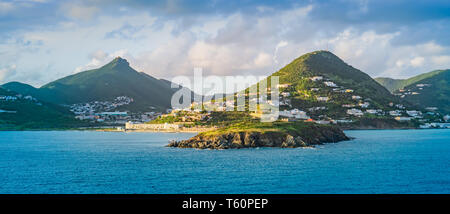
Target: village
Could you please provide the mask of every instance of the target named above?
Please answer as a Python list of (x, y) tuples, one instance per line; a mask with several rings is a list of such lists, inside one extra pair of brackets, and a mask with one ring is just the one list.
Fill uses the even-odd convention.
[[(14, 102), (23, 100), (24, 101), (28, 101), (33, 103), (36, 105), (43, 105), (37, 99), (29, 95), (25, 96), (24, 96), (20, 94), (15, 94), (17, 95), (0, 95), (0, 102)], [(14, 114), (18, 112), (14, 110), (8, 110), (0, 109), (0, 113), (7, 113)]]
[[(310, 88), (306, 91), (301, 92), (301, 96), (314, 101), (317, 105), (303, 109), (297, 107), (293, 107), (292, 100), (297, 92), (292, 87), (290, 84), (278, 84), (277, 87), (280, 92), (279, 100), (263, 99), (263, 97), (259, 97), (259, 93), (249, 93), (247, 96), (249, 104), (255, 104), (259, 107), (250, 110), (252, 116), (259, 117), (263, 114), (263, 109), (273, 108), (279, 110), (278, 114), (279, 116), (278, 120), (282, 122), (299, 121), (311, 122), (319, 124), (346, 124), (351, 123), (361, 117), (382, 118), (390, 118), (400, 122), (404, 122), (415, 121), (421, 124), (419, 128), (447, 128), (449, 127), (445, 122), (450, 121), (450, 114), (442, 117), (436, 112), (437, 108), (431, 107), (426, 108), (424, 112), (412, 109), (408, 109), (401, 104), (391, 102), (384, 108), (374, 108), (370, 99), (365, 99), (363, 96), (356, 94), (354, 89), (343, 87), (328, 79), (322, 76), (304, 77), (316, 85)], [(211, 112), (218, 111), (216, 112), (235, 110), (235, 99), (210, 100), (202, 103), (193, 102), (189, 107), (182, 109), (168, 109), (167, 112), (152, 111), (146, 112), (131, 112), (126, 110), (126, 106), (134, 102), (133, 98), (125, 96), (119, 96), (110, 101), (96, 101), (66, 105), (75, 116), (76, 119), (106, 124), (107, 125), (117, 125), (128, 126), (129, 129), (137, 129), (137, 124), (147, 124), (156, 119), (168, 117), (180, 117), (180, 122), (187, 124), (192, 122), (205, 120)], [(13, 102), (20, 99), (27, 100), (34, 102), (38, 105), (42, 105), (37, 99), (31, 96), (25, 96), (18, 94), (16, 95), (0, 96), (0, 101), (5, 102)], [(338, 114), (334, 117), (327, 114), (329, 113), (336, 114), (336, 107), (332, 113), (328, 106), (336, 105), (333, 95), (346, 97), (352, 102), (347, 102), (339, 105)], [(407, 95), (412, 95), (417, 92), (409, 90), (400, 90), (401, 94), (394, 94), (401, 97)], [(416, 84), (419, 90), (430, 85), (422, 84)], [(0, 110), (0, 113), (17, 113), (14, 111)], [(178, 124), (173, 127), (167, 129), (174, 129), (174, 127), (183, 127)], [(163, 129), (167, 126), (161, 126), (154, 129)], [(236, 108), (241, 110), (246, 108), (242, 106), (242, 108)], [(443, 120), (437, 120), (440, 116)], [(124, 109), (119, 112), (118, 109)], [(239, 96), (235, 94), (235, 98)]]
[(426, 84), (418, 83), (420, 84), (416, 84), (415, 87), (416, 90), (412, 89), (399, 89), (397, 92), (393, 93), (395, 96), (399, 96), (401, 98), (405, 98), (407, 96), (415, 95), (419, 95), (421, 90), (424, 90), (425, 87), (429, 87), (432, 85), (430, 84)]
[(104, 123), (114, 125), (120, 124), (124, 125), (125, 123), (130, 121), (135, 122), (141, 122), (143, 123), (148, 122), (156, 118), (163, 113), (153, 111), (141, 113), (134, 113), (127, 111), (117, 111), (117, 108), (128, 105), (134, 101), (133, 98), (128, 97), (124, 96), (120, 96), (111, 101), (94, 101), (87, 103), (79, 103), (66, 106), (76, 115), (75, 118), (81, 120), (86, 120)]
[[(390, 118), (400, 122), (416, 121), (422, 124), (419, 128), (447, 128), (449, 127), (445, 122), (450, 120), (449, 115), (443, 117), (444, 121), (436, 121), (438, 114), (432, 109), (426, 112), (415, 110), (406, 109), (402, 104), (389, 103), (384, 109), (378, 108), (371, 108), (371, 104), (370, 99), (365, 99), (361, 96), (355, 93), (353, 89), (341, 87), (332, 81), (321, 76), (314, 76), (309, 78), (310, 82), (323, 83), (323, 87), (318, 87), (310, 88), (311, 93), (307, 96), (314, 96), (319, 106), (310, 107), (303, 110), (298, 108), (292, 107), (291, 100), (293, 95), (290, 84), (278, 84), (277, 87), (280, 91), (280, 99), (277, 101), (262, 99), (258, 93), (248, 93), (248, 102), (253, 104), (257, 103), (258, 107), (250, 111), (252, 116), (260, 117), (262, 113), (261, 109), (263, 105), (270, 108), (280, 109), (278, 121), (284, 122), (295, 121), (300, 121), (311, 122), (319, 124), (340, 124), (351, 123), (361, 117)], [(223, 100), (209, 101), (201, 103), (193, 102), (189, 107), (182, 109), (174, 109), (168, 114), (159, 117), (178, 117), (181, 122), (186, 122), (201, 121), (208, 117), (214, 111), (219, 111), (235, 110), (235, 99)], [(333, 104), (332, 97), (322, 95), (318, 92), (325, 89), (330, 89), (331, 93), (338, 94), (345, 94), (354, 102), (349, 104), (343, 104), (340, 106), (343, 110), (346, 116), (337, 118), (332, 118), (326, 114), (328, 108), (326, 104)], [(321, 111), (324, 114), (316, 114)], [(238, 93), (235, 98), (239, 97)]]

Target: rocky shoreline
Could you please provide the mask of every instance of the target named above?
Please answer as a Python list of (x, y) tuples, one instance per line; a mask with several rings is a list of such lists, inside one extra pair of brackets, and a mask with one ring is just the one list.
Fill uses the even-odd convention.
[(255, 131), (251, 131), (233, 132), (217, 134), (210, 134), (210, 135), (201, 133), (187, 140), (174, 141), (169, 142), (168, 147), (188, 148), (205, 149), (234, 149), (245, 148), (268, 147), (293, 148), (302, 147), (309, 147), (326, 143), (333, 143), (341, 141), (350, 140), (341, 129), (334, 127), (327, 127), (314, 130), (313, 134), (295, 134), (278, 131), (259, 132)]

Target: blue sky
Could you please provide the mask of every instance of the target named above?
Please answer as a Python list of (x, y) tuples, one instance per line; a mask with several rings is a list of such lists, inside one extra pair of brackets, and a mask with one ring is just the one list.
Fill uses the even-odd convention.
[(374, 77), (382, 76), (404, 78), (437, 69), (450, 68), (450, 1), (385, 1), (381, 0), (291, 1), (221, 1), (179, 0), (157, 1), (131, 0), (127, 1), (109, 0), (54, 1), (50, 0), (0, 0), (0, 83), (19, 81), (38, 86), (73, 73), (101, 66), (117, 56), (125, 57), (134, 68), (160, 78), (170, 78), (177, 75), (191, 75), (194, 67), (203, 67), (206, 74), (223, 75), (240, 75), (245, 74), (266, 75), (276, 71), (297, 57), (308, 52), (327, 48), (350, 64)]

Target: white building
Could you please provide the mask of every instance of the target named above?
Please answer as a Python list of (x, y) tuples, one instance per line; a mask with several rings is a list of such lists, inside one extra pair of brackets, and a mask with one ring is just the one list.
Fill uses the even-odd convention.
[(363, 112), (362, 111), (358, 109), (352, 108), (353, 109), (348, 109), (347, 112), (347, 114), (357, 116), (362, 116), (363, 114)]
[(395, 120), (403, 122), (404, 121), (409, 121), (413, 118), (411, 117), (395, 117)]
[(370, 109), (366, 110), (367, 113), (372, 114), (376, 114), (377, 112), (377, 110), (373, 109)]
[(399, 109), (405, 109), (405, 107), (401, 104), (396, 104), (395, 106)]
[(365, 102), (363, 103), (359, 103), (359, 106), (363, 108), (368, 108), (370, 104), (369, 102)]
[(357, 106), (353, 104), (343, 104), (342, 107), (347, 108), (351, 108)]
[(333, 123), (337, 124), (340, 123), (351, 123), (354, 121), (350, 120), (343, 119), (339, 119), (337, 120), (333, 120)]
[(333, 82), (329, 81), (325, 81), (324, 84), (329, 87), (339, 87)]
[(279, 84), (278, 83), (277, 88), (286, 88), (290, 86), (290, 84)]
[(285, 97), (289, 97), (290, 95), (290, 93), (288, 92), (282, 92), (281, 95)]
[(442, 118), (446, 121), (449, 121), (450, 119), (450, 115), (446, 115)]
[(291, 110), (284, 110), (279, 112), (279, 116), (287, 117), (291, 118), (302, 119), (310, 119), (309, 115), (308, 117), (306, 113), (306, 112), (297, 109), (293, 109)]
[(389, 115), (394, 116), (401, 116), (401, 112), (397, 110), (393, 111), (389, 111)]
[(318, 120), (316, 121), (315, 122), (315, 123), (320, 124), (330, 124), (330, 121), (322, 120)]
[(412, 117), (418, 117), (422, 115), (422, 112), (414, 110), (410, 110), (412, 111), (406, 111), (407, 114)]
[(317, 100), (323, 102), (327, 102), (329, 99), (329, 97), (317, 97)]
[(313, 81), (319, 81), (323, 80), (323, 77), (321, 76), (316, 76), (309, 78)]

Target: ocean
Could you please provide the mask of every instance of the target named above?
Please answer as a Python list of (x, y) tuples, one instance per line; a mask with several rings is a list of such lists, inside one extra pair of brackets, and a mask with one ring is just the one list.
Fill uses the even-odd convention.
[(185, 139), (195, 135), (190, 133), (139, 133), (76, 131), (28, 131), (18, 132), (12, 131), (0, 132), (0, 194), (9, 193), (160, 193), (222, 193), (226, 194), (237, 193), (386, 193), (450, 193), (450, 130), (360, 130), (345, 132), (355, 140), (322, 145), (312, 148), (298, 148), (292, 149), (266, 148), (228, 150), (204, 150), (171, 148), (165, 147), (169, 140)]

